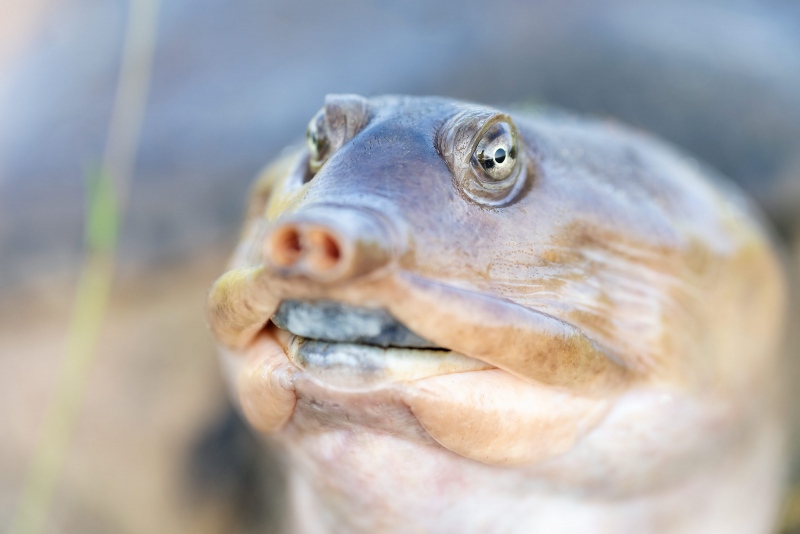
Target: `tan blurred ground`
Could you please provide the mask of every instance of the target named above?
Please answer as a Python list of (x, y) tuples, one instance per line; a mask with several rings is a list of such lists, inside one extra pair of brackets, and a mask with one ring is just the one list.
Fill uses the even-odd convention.
[[(224, 503), (192, 500), (188, 491), (187, 458), (193, 442), (225, 405), (212, 339), (206, 330), (203, 308), (206, 288), (221, 270), (225, 256), (219, 250), (151, 272), (128, 275), (116, 285), (98, 349), (98, 355), (70, 453), (56, 497), (49, 532), (114, 533), (229, 532), (232, 524)], [(75, 280), (54, 279), (3, 298), (0, 307), (0, 383), (0, 427), (4, 436), (0, 441), (0, 524), (9, 524), (45, 416), (47, 403), (52, 399), (63, 359)]]

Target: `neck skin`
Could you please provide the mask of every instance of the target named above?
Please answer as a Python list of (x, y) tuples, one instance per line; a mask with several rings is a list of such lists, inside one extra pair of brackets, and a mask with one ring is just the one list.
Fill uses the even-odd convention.
[(290, 531), (299, 533), (362, 532), (459, 532), (466, 533), (505, 532), (613, 533), (624, 532), (687, 533), (705, 532), (754, 533), (771, 531), (781, 488), (775, 484), (781, 468), (781, 434), (769, 428), (755, 434), (753, 440), (715, 457), (683, 478), (657, 490), (642, 489), (634, 494), (610, 496), (595, 492), (590, 495), (578, 488), (560, 489), (539, 479), (531, 468), (489, 466), (458, 456), (435, 443), (414, 423), (413, 416), (399, 408), (379, 413), (382, 428), (342, 422), (341, 415), (326, 412), (326, 407), (300, 399), (292, 421), (278, 436), (289, 457)]

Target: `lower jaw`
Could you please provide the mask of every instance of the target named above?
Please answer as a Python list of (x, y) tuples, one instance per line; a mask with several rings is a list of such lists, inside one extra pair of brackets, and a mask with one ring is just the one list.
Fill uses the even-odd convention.
[(351, 343), (338, 343), (319, 341), (281, 332), (278, 337), (290, 361), (318, 383), (339, 390), (368, 391), (400, 383), (413, 381), (440, 375), (494, 369), (490, 364), (447, 350), (419, 349), (392, 347), (387, 348)]
[(245, 353), (224, 358), (232, 364), (228, 370), (245, 414), (254, 427), (287, 442), (288, 446), (344, 428), (349, 435), (395, 435), (413, 442), (431, 445), (435, 442), (457, 455), (486, 464), (507, 465), (532, 465), (565, 452), (585, 433), (598, 423), (609, 407), (608, 402), (578, 396), (561, 388), (529, 383), (479, 361), (447, 351), (410, 349), (381, 349), (358, 345), (348, 348), (336, 343), (328, 354), (314, 343), (268, 327)]

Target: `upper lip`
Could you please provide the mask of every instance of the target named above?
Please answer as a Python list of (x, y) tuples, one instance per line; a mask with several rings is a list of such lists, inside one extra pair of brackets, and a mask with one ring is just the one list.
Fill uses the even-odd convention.
[[(565, 387), (590, 394), (604, 393), (629, 382), (638, 372), (629, 362), (587, 336), (581, 328), (556, 317), (493, 295), (462, 288), (423, 277), (403, 270), (386, 268), (344, 283), (319, 282), (300, 276), (285, 276), (265, 266), (229, 272), (216, 283), (211, 296), (211, 324), (223, 342), (235, 347), (243, 347), (256, 338), (260, 329), (281, 319), (275, 313), (286, 300), (315, 301), (327, 300), (368, 309), (383, 309), (393, 317), (392, 323), (400, 323), (437, 347), (478, 360), (499, 368), (529, 382)], [(294, 332), (303, 335), (297, 328), (291, 327)], [(352, 339), (356, 344), (364, 340)]]
[(443, 348), (418, 336), (384, 310), (358, 307), (331, 300), (305, 301), (289, 299), (282, 301), (271, 320), (277, 327), (298, 336), (305, 338), (334, 343), (345, 343), (369, 345), (380, 347), (431, 349)]
[(267, 332), (281, 347), (292, 364), (308, 373), (306, 377), (327, 388), (368, 389), (403, 382), (413, 381), (437, 375), (494, 369), (493, 365), (438, 346), (416, 335), (384, 310), (354, 306), (331, 300), (311, 301), (286, 300), (282, 302), (268, 324)]

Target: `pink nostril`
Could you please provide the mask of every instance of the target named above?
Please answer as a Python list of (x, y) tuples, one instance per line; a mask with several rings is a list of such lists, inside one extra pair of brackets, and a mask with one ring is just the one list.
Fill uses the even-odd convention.
[(301, 238), (298, 229), (293, 225), (289, 224), (276, 229), (269, 238), (266, 252), (267, 258), (271, 260), (274, 265), (281, 267), (287, 267), (293, 265), (300, 257), (302, 250)]
[(307, 279), (323, 284), (339, 283), (370, 272), (384, 265), (392, 259), (394, 244), (383, 220), (363, 210), (321, 205), (304, 208), (286, 216), (265, 232), (262, 251), (264, 266), (274, 276), (285, 279)]
[(320, 228), (314, 228), (309, 230), (308, 235), (309, 246), (308, 265), (316, 272), (326, 271), (334, 267), (340, 262), (341, 256), (341, 248), (339, 242), (331, 233), (324, 229)]

